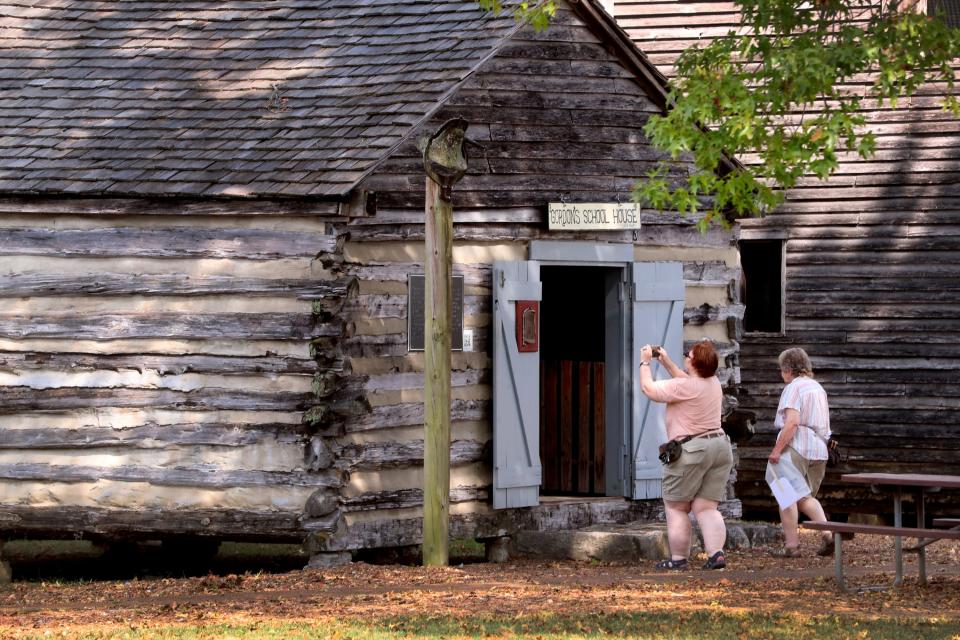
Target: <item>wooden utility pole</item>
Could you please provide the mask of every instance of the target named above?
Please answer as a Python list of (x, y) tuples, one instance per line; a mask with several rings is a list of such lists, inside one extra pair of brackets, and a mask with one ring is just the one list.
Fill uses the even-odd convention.
[(423, 542), (422, 551), (424, 565), (447, 566), (449, 558), (450, 421), (451, 384), (452, 250), (452, 187), (466, 172), (467, 158), (463, 147), (467, 125), (465, 120), (458, 118), (446, 122), (427, 142), (423, 151), (424, 165), (427, 173), (425, 207), (426, 224), (425, 307), (425, 401)]

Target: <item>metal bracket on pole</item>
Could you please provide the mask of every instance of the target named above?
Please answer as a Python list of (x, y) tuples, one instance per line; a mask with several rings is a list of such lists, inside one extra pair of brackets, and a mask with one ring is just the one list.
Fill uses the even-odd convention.
[(452, 199), (452, 189), (454, 184), (461, 179), (466, 172), (468, 165), (468, 158), (464, 144), (469, 142), (464, 135), (468, 124), (463, 118), (454, 118), (445, 123), (426, 141), (423, 151), (424, 168), (427, 174), (440, 188), (441, 199), (449, 203)]

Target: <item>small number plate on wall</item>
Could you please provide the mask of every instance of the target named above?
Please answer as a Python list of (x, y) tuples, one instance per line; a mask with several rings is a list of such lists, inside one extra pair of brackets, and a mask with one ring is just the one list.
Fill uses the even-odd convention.
[[(425, 340), (425, 276), (421, 274), (409, 274), (408, 279), (408, 303), (407, 307), (408, 329), (408, 351), (423, 351)], [(464, 276), (455, 274), (452, 278), (452, 315), (450, 324), (451, 340), (451, 349), (460, 352), (463, 348), (463, 304)]]

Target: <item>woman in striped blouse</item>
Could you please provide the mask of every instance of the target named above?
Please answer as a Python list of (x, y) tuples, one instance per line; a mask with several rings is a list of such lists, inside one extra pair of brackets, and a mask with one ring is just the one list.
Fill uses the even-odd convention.
[[(806, 352), (800, 348), (791, 348), (782, 352), (778, 359), (781, 376), (786, 385), (781, 395), (774, 424), (780, 430), (775, 444), (768, 458), (773, 463), (777, 463), (786, 451), (792, 464), (803, 474), (811, 493), (784, 510), (780, 510), (785, 546), (773, 553), (779, 557), (799, 557), (798, 518), (801, 511), (812, 521), (827, 521), (822, 507), (816, 496), (825, 473), (828, 456), (827, 443), (831, 434), (828, 402), (826, 393), (820, 384), (814, 380), (812, 364)], [(831, 555), (834, 548), (829, 534), (825, 534), (817, 555)]]

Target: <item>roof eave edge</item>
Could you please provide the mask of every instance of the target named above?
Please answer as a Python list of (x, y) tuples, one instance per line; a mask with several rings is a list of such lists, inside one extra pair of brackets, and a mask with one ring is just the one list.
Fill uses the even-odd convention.
[(451, 86), (422, 117), (410, 126), (407, 132), (393, 145), (386, 150), (377, 161), (370, 166), (351, 186), (351, 191), (361, 185), (365, 180), (376, 172), (386, 161), (390, 159), (396, 150), (406, 143), (422, 124), (428, 121), (445, 106), (452, 96), (456, 94), (469, 79), (492, 58), (498, 54), (506, 42), (510, 40), (527, 25), (520, 22), (504, 34), (496, 44), (458, 81)]

